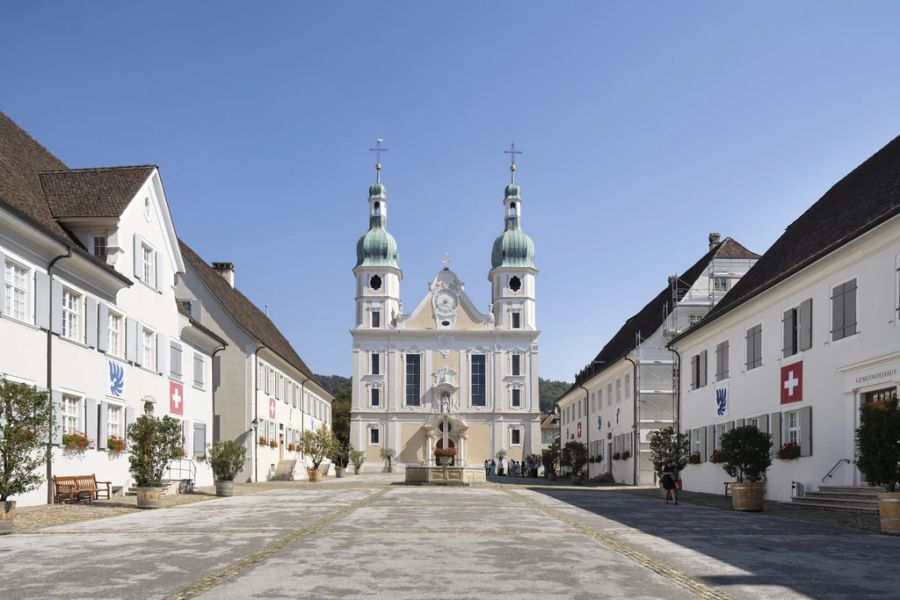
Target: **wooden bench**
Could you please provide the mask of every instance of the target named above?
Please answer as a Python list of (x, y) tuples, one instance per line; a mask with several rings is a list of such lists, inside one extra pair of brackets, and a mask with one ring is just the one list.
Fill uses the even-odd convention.
[(53, 478), (55, 503), (75, 502), (82, 500), (92, 501), (99, 499), (99, 493), (105, 493), (106, 499), (110, 498), (111, 481), (97, 481), (94, 474), (88, 475), (77, 475), (55, 476)]

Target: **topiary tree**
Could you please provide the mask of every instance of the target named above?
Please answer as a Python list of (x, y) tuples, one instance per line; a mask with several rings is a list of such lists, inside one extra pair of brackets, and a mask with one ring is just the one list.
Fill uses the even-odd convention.
[(56, 426), (52, 424), (52, 402), (47, 392), (38, 390), (32, 386), (0, 379), (0, 502), (5, 502), (12, 496), (18, 496), (37, 488), (45, 479), (40, 469), (47, 459), (47, 440), (51, 439)]
[(883, 487), (890, 492), (895, 492), (900, 486), (900, 411), (898, 411), (898, 400), (895, 398), (890, 400), (870, 402), (862, 407), (859, 427), (856, 432), (856, 440), (858, 452), (857, 466), (869, 484)]
[(335, 442), (328, 456), (328, 457), (336, 467), (346, 468), (349, 461), (350, 454), (349, 445), (344, 444), (338, 440), (337, 436), (335, 436)]
[(147, 414), (141, 416), (128, 426), (127, 434), (130, 444), (130, 453), (129, 458), (130, 470), (138, 487), (160, 487), (162, 483), (162, 476), (171, 459), (175, 456), (177, 450), (182, 451), (182, 439), (181, 422), (168, 416), (159, 419)]
[(575, 441), (569, 441), (563, 448), (560, 455), (560, 465), (570, 467), (575, 478), (579, 476), (587, 461), (587, 451), (586, 447), (583, 443)]
[(683, 470), (688, 463), (690, 447), (689, 435), (676, 432), (671, 426), (663, 429), (651, 432), (649, 436), (651, 461), (657, 474), (661, 475), (666, 467), (673, 466), (679, 471)]
[(757, 482), (763, 479), (767, 470), (772, 464), (771, 452), (772, 442), (767, 434), (752, 426), (742, 426), (727, 432), (721, 436), (721, 454), (723, 462), (723, 469), (738, 482)]
[(304, 454), (310, 457), (313, 465), (312, 469), (317, 470), (322, 462), (332, 451), (337, 442), (335, 437), (331, 430), (322, 424), (317, 430), (305, 430), (301, 437), (301, 447)]
[(244, 465), (246, 454), (246, 447), (229, 440), (214, 442), (210, 450), (210, 454), (209, 458), (211, 467), (217, 481), (233, 481)]

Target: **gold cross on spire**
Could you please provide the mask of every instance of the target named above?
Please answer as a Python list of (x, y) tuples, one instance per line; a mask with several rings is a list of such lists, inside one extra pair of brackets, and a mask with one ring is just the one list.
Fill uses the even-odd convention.
[(522, 154), (522, 152), (517, 150), (514, 143), (511, 143), (510, 149), (503, 152), (509, 154), (511, 162), (510, 165), (511, 178), (511, 182), (514, 182), (514, 178), (516, 170), (516, 154)]
[(382, 169), (382, 165), (381, 161), (382, 153), (389, 150), (383, 146), (384, 139), (380, 138), (377, 138), (375, 147), (368, 150), (376, 153), (376, 162), (375, 166), (376, 170), (376, 181), (380, 182), (380, 170)]

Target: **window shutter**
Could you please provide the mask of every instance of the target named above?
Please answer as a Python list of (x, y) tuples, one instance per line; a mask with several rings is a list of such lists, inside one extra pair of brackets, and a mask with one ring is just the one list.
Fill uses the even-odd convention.
[(138, 355), (137, 351), (138, 347), (137, 333), (138, 331), (137, 322), (130, 318), (126, 318), (126, 360), (139, 364)]
[(699, 364), (700, 374), (699, 378), (701, 387), (706, 386), (708, 377), (707, 372), (707, 351), (705, 350), (700, 353)]
[(835, 287), (832, 291), (832, 340), (835, 341), (842, 338), (844, 335), (843, 331), (844, 301), (843, 291), (845, 286), (842, 284)]
[(812, 421), (811, 416), (812, 406), (808, 406), (799, 408), (800, 430), (800, 452), (801, 456), (811, 456), (813, 451), (812, 442)]
[(97, 441), (98, 437), (98, 412), (97, 401), (87, 397), (84, 402), (86, 414), (85, 423), (85, 433), (89, 440)]
[(701, 462), (708, 461), (706, 427), (700, 427), (696, 429), (696, 434), (699, 441), (699, 453)]
[(109, 308), (101, 302), (98, 307), (98, 315), (96, 331), (97, 337), (97, 349), (102, 352), (106, 352), (109, 350), (108, 345), (109, 338), (108, 331)]
[(162, 374), (166, 372), (165, 366), (166, 348), (166, 337), (162, 334), (156, 334), (156, 369), (158, 373)]
[(165, 261), (161, 260), (158, 252), (154, 252), (154, 269), (156, 280), (154, 283), (155, 288), (158, 292), (162, 292), (165, 279), (163, 272), (165, 265), (164, 266)]
[(759, 430), (767, 434), (769, 433), (769, 414), (762, 414), (757, 417)]
[(88, 347), (93, 348), (97, 348), (98, 336), (98, 318), (97, 301), (87, 296), (85, 304), (85, 342)]
[(130, 407), (125, 407), (125, 433), (127, 438), (128, 427), (134, 422), (135, 418), (134, 409)]
[(102, 400), (99, 404), (99, 427), (97, 443), (97, 448), (101, 450), (106, 450), (108, 447), (108, 403)]
[(706, 428), (706, 460), (708, 461), (712, 459), (712, 455), (716, 447), (716, 432), (715, 425), (707, 425)]
[(800, 304), (798, 311), (798, 328), (799, 332), (798, 337), (799, 350), (806, 350), (812, 348), (812, 299), (810, 298)]
[[(5, 279), (5, 272), (6, 266), (5, 259), (5, 255), (0, 248), (0, 276), (1, 284)], [(5, 298), (6, 294), (5, 289), (0, 289), (0, 315), (4, 314), (5, 310)]]
[(699, 356), (695, 355), (691, 357), (691, 389), (698, 389), (698, 374), (699, 374), (698, 370)]
[(49, 277), (46, 273), (39, 271), (35, 271), (35, 322), (38, 327), (46, 330), (50, 328), (50, 281)]
[(856, 307), (857, 283), (855, 279), (844, 285), (844, 322), (845, 330), (844, 335), (848, 336), (856, 334), (857, 330)]
[(194, 425), (194, 456), (206, 456), (206, 425), (202, 423), (198, 423)]
[(729, 350), (730, 346), (728, 341), (722, 342), (723, 350), (722, 369), (723, 375), (723, 379), (729, 378)]
[(191, 426), (191, 422), (187, 420), (183, 420), (182, 423), (183, 447), (185, 458), (190, 458), (193, 444), (193, 431)]
[(142, 280), (142, 247), (140, 239), (137, 235), (133, 235), (133, 261), (134, 275), (137, 280)]
[(781, 447), (782, 443), (782, 412), (775, 412), (770, 415), (770, 437), (772, 441), (772, 449), (773, 453), (778, 451)]
[(794, 309), (789, 310), (784, 312), (782, 321), (783, 329), (783, 356), (786, 357), (793, 355), (796, 351), (794, 347), (794, 329), (795, 325), (794, 321), (795, 317)]
[(62, 328), (62, 284), (53, 278), (50, 283), (52, 304), (51, 305), (51, 331), (57, 334), (61, 334)]
[(62, 441), (63, 429), (62, 396), (62, 392), (58, 391), (52, 391), (52, 398), (54, 417), (54, 429), (52, 439), (52, 444), (57, 445), (61, 445)]
[(729, 432), (735, 429), (735, 421), (730, 421), (725, 424), (724, 430), (723, 434), (725, 432)]

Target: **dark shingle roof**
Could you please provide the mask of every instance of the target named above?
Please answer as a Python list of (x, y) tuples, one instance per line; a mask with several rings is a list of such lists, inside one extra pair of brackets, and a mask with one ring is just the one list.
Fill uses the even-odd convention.
[[(744, 275), (704, 319), (689, 331), (694, 332), (861, 235), (875, 226), (900, 213), (900, 137), (897, 137), (847, 175), (790, 225), (776, 242), (762, 256), (748, 273)], [(673, 341), (685, 336), (687, 332)]]
[(288, 363), (322, 387), (309, 368), (280, 331), (268, 317), (237, 289), (233, 287), (205, 261), (183, 241), (179, 239), (182, 255), (198, 275), (204, 284), (217, 298), (225, 309), (240, 326)]
[[(636, 314), (627, 320), (595, 357), (589, 365), (576, 374), (575, 383), (561, 397), (566, 395), (583, 383), (610, 367), (623, 358), (636, 347), (636, 336), (648, 337), (663, 325), (667, 316), (671, 311), (672, 289), (668, 285)], [(693, 285), (704, 271), (712, 258), (758, 258), (758, 256), (728, 236), (712, 248), (678, 278), (680, 287), (688, 287)]]
[(40, 178), (43, 192), (54, 218), (79, 217), (119, 217), (156, 167), (155, 165), (140, 165), (85, 169), (62, 170), (42, 172)]

